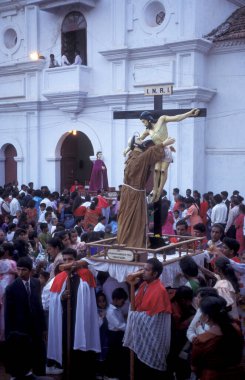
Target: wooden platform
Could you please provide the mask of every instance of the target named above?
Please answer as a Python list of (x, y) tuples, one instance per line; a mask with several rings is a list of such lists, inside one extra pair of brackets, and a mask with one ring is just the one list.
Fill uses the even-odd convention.
[[(174, 287), (180, 285), (175, 281), (181, 272), (179, 265), (181, 258), (187, 255), (193, 257), (193, 258), (199, 266), (204, 266), (205, 259), (209, 256), (206, 251), (196, 249), (197, 242), (200, 242), (201, 238), (194, 238), (189, 236), (181, 237), (174, 235), (174, 238), (178, 238), (185, 239), (180, 242), (168, 244), (164, 246), (155, 249), (151, 248), (144, 248), (128, 247), (124, 245), (118, 245), (116, 238), (111, 238), (89, 243), (87, 244), (88, 248), (88, 253), (85, 259), (88, 263), (91, 269), (104, 272), (109, 272), (110, 276), (120, 282), (125, 281), (128, 275), (141, 269), (149, 258), (155, 257), (161, 261), (163, 266), (163, 271), (160, 277), (160, 279), (166, 287)], [(167, 235), (162, 238), (170, 239), (173, 235)]]

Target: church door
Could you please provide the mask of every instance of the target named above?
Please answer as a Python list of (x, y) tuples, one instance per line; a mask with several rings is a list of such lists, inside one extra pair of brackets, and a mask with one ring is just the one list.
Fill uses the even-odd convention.
[(13, 158), (17, 156), (17, 152), (15, 148), (12, 144), (8, 144), (5, 149), (5, 184), (10, 183), (14, 183), (12, 182), (17, 181), (17, 162)]
[(89, 181), (92, 168), (92, 163), (89, 157), (94, 155), (93, 147), (90, 141), (86, 135), (82, 132), (78, 132), (74, 135), (71, 133), (66, 137), (62, 145), (61, 150), (61, 192), (65, 188), (69, 189), (76, 179), (83, 185)]

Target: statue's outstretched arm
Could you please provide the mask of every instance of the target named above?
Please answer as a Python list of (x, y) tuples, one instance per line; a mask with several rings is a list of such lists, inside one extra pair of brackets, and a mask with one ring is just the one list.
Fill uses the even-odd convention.
[(181, 121), (189, 117), (197, 117), (200, 112), (201, 111), (197, 108), (195, 108), (185, 113), (179, 115), (171, 116), (164, 115), (159, 118), (159, 119), (164, 118), (164, 121), (167, 122), (172, 122)]

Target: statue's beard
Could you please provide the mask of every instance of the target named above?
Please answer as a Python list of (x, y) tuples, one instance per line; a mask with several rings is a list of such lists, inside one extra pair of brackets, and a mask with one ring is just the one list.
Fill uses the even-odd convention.
[(149, 130), (153, 129), (153, 128), (152, 124), (149, 120), (148, 123), (146, 127), (146, 129), (150, 129)]

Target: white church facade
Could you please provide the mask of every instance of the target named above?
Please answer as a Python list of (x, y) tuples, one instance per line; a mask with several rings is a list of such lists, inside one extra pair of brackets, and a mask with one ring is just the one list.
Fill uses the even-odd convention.
[[(0, 5), (0, 185), (17, 180), (19, 184), (33, 181), (35, 189), (47, 184), (51, 190), (61, 191), (77, 178), (84, 184), (88, 184), (92, 165), (91, 159), (101, 150), (107, 167), (110, 186), (116, 188), (123, 183), (124, 150), (130, 137), (136, 132), (142, 132), (144, 127), (139, 119), (114, 119), (114, 111), (154, 110), (154, 97), (145, 95), (145, 88), (173, 84), (173, 94), (163, 96), (162, 108), (177, 110), (195, 108), (206, 108), (207, 117), (189, 118), (179, 123), (168, 123), (168, 134), (176, 139), (174, 161), (170, 166), (166, 189), (168, 193), (175, 187), (179, 187), (182, 193), (187, 188), (198, 189), (201, 193), (211, 190), (215, 192), (238, 189), (245, 195), (245, 183), (244, 179), (245, 155), (244, 105), (243, 92), (245, 85), (245, 0), (6, 0), (1, 0)], [(65, 50), (71, 65), (49, 68), (49, 56), (53, 53), (60, 65), (61, 55)], [(79, 50), (83, 65), (73, 65), (75, 50)]]

